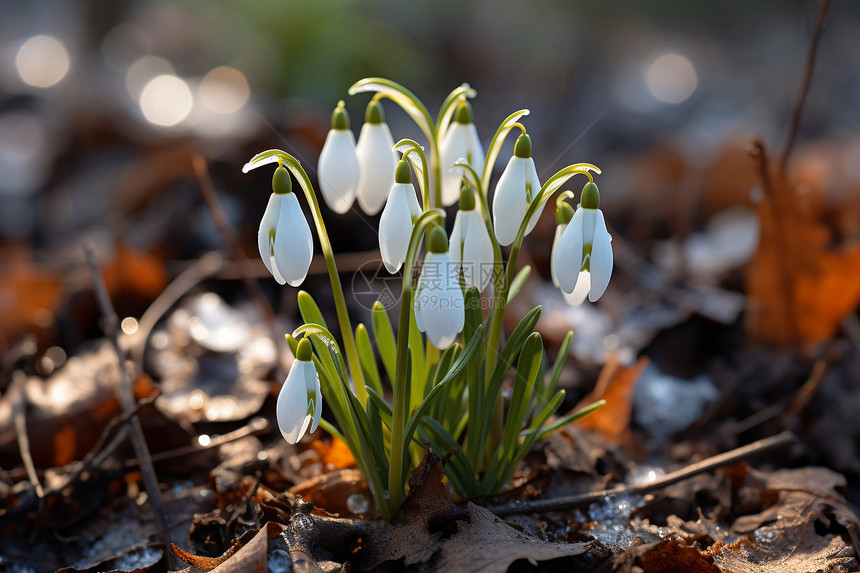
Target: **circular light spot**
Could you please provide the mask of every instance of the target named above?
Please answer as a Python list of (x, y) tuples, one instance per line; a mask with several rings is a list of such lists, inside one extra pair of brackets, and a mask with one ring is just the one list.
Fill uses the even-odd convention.
[(174, 75), (161, 75), (149, 81), (142, 90), (139, 102), (141, 110), (144, 116), (150, 123), (161, 126), (173, 126), (184, 120), (191, 112), (193, 101), (191, 92), (186, 82)]
[(146, 84), (154, 78), (161, 75), (170, 75), (174, 74), (174, 68), (168, 61), (162, 58), (154, 56), (144, 56), (135, 61), (127, 70), (125, 80), (126, 88), (128, 92), (133, 99), (138, 100)]
[(646, 79), (648, 87), (654, 97), (659, 100), (668, 103), (679, 103), (690, 97), (696, 89), (698, 81), (696, 71), (691, 61), (680, 54), (670, 53), (659, 56), (649, 67), (646, 74)]
[(135, 333), (138, 329), (138, 321), (133, 317), (127, 317), (122, 320), (121, 324), (121, 328), (123, 332), (130, 335)]
[(209, 446), (211, 442), (211, 439), (209, 435), (203, 434), (198, 436), (198, 442), (200, 446), (205, 447)]
[(70, 57), (64, 44), (52, 36), (40, 35), (29, 38), (19, 49), (16, 58), (16, 64), (17, 70), (22, 80), (29, 85), (40, 88), (45, 88), (53, 86), (62, 80), (68, 72), (70, 67)]
[(225, 114), (233, 113), (241, 108), (247, 101), (250, 95), (250, 88), (244, 75), (237, 69), (225, 66), (213, 68), (202, 80), (199, 89), (200, 100), (206, 107), (215, 112)]

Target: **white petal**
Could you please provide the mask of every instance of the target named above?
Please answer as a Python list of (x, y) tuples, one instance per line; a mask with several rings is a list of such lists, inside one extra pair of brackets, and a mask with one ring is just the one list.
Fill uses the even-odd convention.
[(389, 191), (394, 181), (395, 170), (397, 162), (397, 156), (393, 149), (394, 142), (387, 124), (371, 124), (365, 123), (362, 127), (356, 147), (356, 152), (360, 169), (360, 175), (356, 193), (357, 202), (363, 211), (369, 215), (375, 215), (385, 204)]
[[(532, 200), (539, 195), (541, 186), (534, 162), (532, 158), (524, 159), (525, 165), (525, 200), (526, 206), (524, 210), (524, 214)], [(546, 204), (544, 202), (536, 211), (530, 220), (525, 233), (527, 235), (533, 230)]]
[[(322, 396), (318, 373), (317, 373), (315, 366), (313, 369), (313, 388), (309, 389), (308, 392), (313, 395), (314, 404), (313, 413), (313, 418), (309, 432), (314, 433), (318, 427), (321, 416)], [(310, 365), (314, 365), (311, 361)], [(306, 388), (307, 386), (307, 378), (306, 380)]]
[(413, 227), (413, 208), (417, 208), (417, 201), (413, 185), (409, 183), (395, 183), (391, 188), (388, 198), (380, 218), (378, 234), (380, 253), (387, 270), (393, 274), (397, 272), (405, 260), (409, 241)]
[(556, 226), (551, 252), (551, 257), (550, 261), (551, 267), (551, 277), (554, 286), (559, 287), (559, 282), (556, 275), (557, 251), (561, 236), (568, 225), (566, 224), (560, 224)]
[(450, 260), (455, 266), (460, 265), (462, 261), (463, 243), (465, 236), (466, 217), (463, 211), (458, 210), (456, 214), (449, 240), (449, 246), (448, 250)]
[(494, 255), (492, 243), (484, 221), (479, 211), (476, 209), (465, 213), (465, 235), (463, 239), (463, 253), (462, 266), (464, 278), (467, 288), (475, 285), (481, 292), (486, 288), (493, 276)]
[(295, 360), (281, 389), (278, 398), (276, 408), (277, 419), (279, 428), (285, 440), (292, 444), (297, 443), (305, 433), (311, 421), (311, 417), (307, 413), (308, 408), (306, 384), (307, 368), (312, 369), (315, 376), (315, 370), (312, 362), (307, 362)]
[(563, 292), (570, 293), (574, 290), (579, 278), (582, 265), (583, 253), (583, 236), (582, 232), (583, 214), (584, 209), (577, 209), (571, 221), (563, 232), (559, 240), (556, 253), (557, 259), (555, 275)]
[(278, 195), (272, 193), (269, 198), (268, 204), (261, 220), (258, 232), (258, 249), (261, 257), (267, 269), (275, 278), (279, 284), (284, 284), (285, 280), (277, 271), (276, 267), (273, 263), (274, 251), (274, 240), (276, 225), (278, 221), (281, 201)]
[(607, 287), (611, 276), (613, 265), (613, 255), (610, 236), (607, 230), (602, 212), (596, 209), (595, 226), (593, 238), (593, 245), (590, 266), (592, 282), (589, 299), (592, 303), (598, 300)]
[(591, 289), (591, 274), (587, 271), (581, 271), (578, 276), (575, 287), (570, 294), (565, 293), (565, 299), (568, 304), (572, 306), (578, 306), (582, 304)]
[(496, 186), (492, 205), (495, 235), (500, 245), (505, 246), (510, 245), (515, 239), (520, 225), (525, 215), (525, 160), (512, 155)]
[(451, 345), (463, 327), (465, 318), (463, 298), (454, 266), (451, 262), (447, 253), (428, 253), (425, 259), (415, 296), (416, 322), (420, 330), (425, 331), (429, 340), (438, 348), (443, 349)]
[(452, 205), (459, 199), (460, 193), (461, 170), (457, 169), (450, 171), (452, 165), (459, 159), (466, 159), (479, 175), (483, 172), (484, 158), (482, 147), (474, 124), (462, 124), (455, 122), (447, 130), (440, 144), (440, 149), (442, 196), (442, 201), (444, 206)]
[(291, 286), (296, 287), (302, 283), (306, 276), (311, 262), (313, 251), (313, 242), (311, 232), (306, 219), (302, 211), (295, 193), (289, 193), (282, 196), (279, 217), (276, 229), (274, 249), (274, 263), (273, 267)]
[(318, 167), (318, 176), (320, 188), (324, 199), (329, 208), (337, 213), (342, 214), (349, 210), (355, 198), (356, 189), (359, 181), (360, 171), (355, 145), (355, 140), (351, 131), (330, 129), (319, 158)]

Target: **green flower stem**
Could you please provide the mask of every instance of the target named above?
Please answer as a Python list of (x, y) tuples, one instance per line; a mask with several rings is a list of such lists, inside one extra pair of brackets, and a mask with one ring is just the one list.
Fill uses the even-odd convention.
[(299, 182), (304, 192), (311, 210), (331, 284), (338, 322), (340, 329), (350, 373), (353, 379), (356, 396), (362, 404), (366, 404), (368, 396), (352, 329), (336, 263), (317, 198), (310, 179), (298, 160), (284, 151), (275, 149), (263, 152), (253, 157), (246, 166), (252, 168), (260, 164), (272, 162), (272, 158), (277, 158), (278, 164), (284, 164), (289, 169)]
[[(594, 171), (599, 174), (600, 170), (596, 166), (585, 163), (581, 163), (568, 166), (559, 171), (547, 180), (528, 208), (512, 246), (505, 270), (504, 279), (500, 290), (494, 301), (486, 352), (486, 362), (485, 383), (488, 385), (500, 351), (500, 341), (502, 322), (510, 286), (514, 276), (517, 260), (525, 234), (529, 222), (539, 207), (545, 203), (569, 178), (576, 174), (586, 175), (590, 181), (594, 181), (589, 171)], [(491, 443), (487, 449), (491, 452), (495, 451), (503, 429), (503, 409), (500, 396), (494, 409), (491, 437)]]
[(433, 210), (423, 213), (415, 223), (410, 239), (403, 271), (399, 321), (396, 348), (395, 378), (393, 382), (393, 405), (391, 435), (391, 452), (389, 462), (389, 494), (388, 503), (395, 511), (402, 503), (404, 494), (403, 473), (403, 464), (405, 456), (404, 445), (404, 434), (409, 413), (410, 393), (410, 381), (407, 377), (409, 349), (408, 340), (413, 291), (413, 268), (425, 231), (432, 223), (442, 223), (442, 214), (438, 211)]
[[(422, 148), (418, 143), (411, 139), (406, 138), (399, 141), (394, 145), (393, 149), (398, 152), (402, 153), (404, 159), (408, 160), (412, 164), (415, 171), (420, 173), (421, 178), (418, 183), (422, 193), (422, 210), (426, 211), (430, 209), (429, 184), (429, 174), (426, 156)], [(418, 160), (414, 159), (417, 155)]]

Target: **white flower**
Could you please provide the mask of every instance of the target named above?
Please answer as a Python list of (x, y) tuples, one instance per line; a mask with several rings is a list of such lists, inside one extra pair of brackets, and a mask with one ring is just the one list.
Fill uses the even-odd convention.
[(318, 175), (319, 185), (324, 199), (329, 208), (341, 215), (350, 209), (354, 200), (359, 181), (360, 172), (355, 140), (353, 135), (349, 128), (349, 117), (344, 107), (344, 102), (340, 101), (332, 116), (332, 127), (328, 133), (318, 161)]
[[(560, 288), (556, 273), (557, 249), (560, 238), (567, 227), (569, 223), (562, 223), (557, 225), (554, 237), (551, 254), (551, 274), (553, 283), (555, 287)], [(587, 283), (590, 287), (590, 278), (581, 282), (583, 288), (578, 284), (573, 293), (567, 293), (562, 290), (562, 294), (566, 303), (571, 306), (580, 306), (584, 301), (588, 293), (588, 289), (584, 288)], [(587, 276), (589, 273), (582, 273)]]
[(442, 175), (441, 179), (442, 201), (444, 206), (449, 206), (456, 202), (460, 195), (460, 185), (461, 175), (459, 170), (450, 171), (452, 165), (462, 157), (479, 175), (483, 172), (485, 158), (475, 125), (472, 121), (472, 111), (470, 105), (465, 99), (458, 104), (454, 119), (444, 134), (439, 146)]
[(313, 251), (313, 242), (311, 232), (296, 196), (291, 190), (291, 179), (286, 169), (279, 167), (273, 177), (273, 191), (261, 221), (258, 233), (258, 248), (262, 259), (266, 267), (279, 284), (287, 283), (295, 287), (299, 286), (306, 277), (311, 262)]
[(276, 407), (276, 412), (279, 428), (285, 440), (292, 444), (297, 443), (309, 429), (311, 434), (317, 429), (321, 415), (322, 397), (318, 373), (311, 357), (312, 353), (310, 342), (306, 339), (302, 339), (299, 343), (296, 359), (293, 363), (279, 394)]
[(470, 187), (464, 186), (461, 195), (459, 209), (455, 218), (450, 238), (449, 255), (457, 273), (462, 268), (464, 280), (467, 288), (473, 286), (477, 287), (482, 292), (489, 282), (493, 275), (494, 256), (492, 243), (483, 218), (479, 210), (475, 209), (474, 190)]
[[(531, 143), (528, 135), (524, 134), (517, 139), (514, 155), (510, 159), (496, 186), (493, 201), (493, 216), (495, 235), (500, 245), (507, 246), (514, 241), (529, 205), (539, 192), (541, 186), (531, 153)], [(541, 205), (535, 212), (526, 229), (526, 235), (532, 231), (542, 213), (544, 205)]]
[(418, 203), (414, 187), (411, 182), (411, 172), (407, 161), (398, 161), (395, 177), (395, 182), (391, 187), (389, 195), (380, 219), (378, 232), (380, 253), (386, 268), (392, 274), (396, 273), (405, 261), (414, 222), (421, 214), (421, 209)]
[(571, 221), (559, 238), (556, 253), (555, 276), (561, 289), (570, 294), (572, 300), (582, 302), (587, 295), (591, 302), (598, 300), (608, 286), (613, 266), (613, 255), (611, 245), (611, 237), (607, 231), (603, 215), (599, 208), (599, 194), (596, 184), (588, 183), (583, 190), (580, 208), (576, 210)]
[(450, 346), (464, 327), (465, 316), (463, 295), (460, 287), (455, 265), (451, 262), (447, 250), (447, 241), (442, 227), (434, 226), (427, 240), (427, 252), (416, 287), (413, 303), (416, 325), (421, 332), (425, 332), (428, 338), (436, 348), (444, 349)]
[(357, 203), (367, 215), (375, 215), (384, 205), (394, 180), (395, 169), (397, 162), (397, 154), (393, 149), (394, 143), (389, 128), (385, 122), (381, 104), (375, 101), (368, 106), (365, 122), (361, 129), (356, 147), (356, 152), (360, 168), (360, 175), (356, 193)]

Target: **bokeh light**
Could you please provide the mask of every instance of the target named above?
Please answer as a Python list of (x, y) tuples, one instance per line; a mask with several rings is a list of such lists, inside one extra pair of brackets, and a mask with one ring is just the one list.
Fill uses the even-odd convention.
[(145, 86), (154, 78), (163, 75), (172, 75), (175, 71), (171, 63), (162, 58), (154, 56), (145, 56), (136, 60), (128, 69), (126, 73), (125, 80), (126, 89), (131, 97), (137, 102)]
[(229, 114), (238, 111), (247, 101), (250, 95), (250, 88), (244, 75), (237, 69), (226, 66), (220, 66), (211, 70), (202, 80), (199, 87), (200, 102), (212, 111), (223, 114)]
[(682, 55), (675, 53), (668, 53), (660, 56), (649, 66), (646, 75), (647, 84), (651, 93), (657, 100), (668, 103), (679, 103), (689, 98), (694, 92), (698, 83), (697, 73), (691, 61)]
[(27, 84), (34, 87), (43, 88), (50, 87), (60, 82), (67, 74), (70, 68), (70, 59), (68, 51), (63, 43), (55, 37), (44, 35), (38, 35), (30, 38), (23, 43), (17, 52), (16, 65), (19, 76)]
[(174, 126), (187, 118), (191, 111), (193, 104), (193, 97), (189, 87), (185, 81), (175, 75), (161, 75), (149, 81), (142, 90), (139, 101), (141, 110), (146, 120), (153, 124), (161, 126)]

